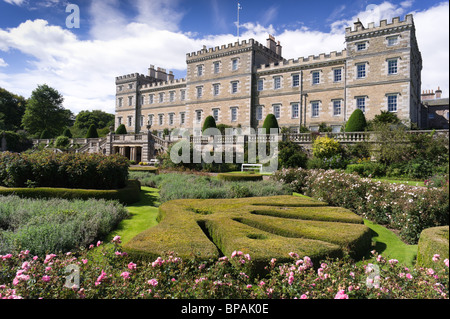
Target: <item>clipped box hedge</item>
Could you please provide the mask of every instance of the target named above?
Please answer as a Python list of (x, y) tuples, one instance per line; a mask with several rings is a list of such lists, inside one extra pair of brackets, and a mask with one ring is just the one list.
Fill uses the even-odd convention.
[(441, 262), (445, 259), (449, 257), (449, 226), (442, 226), (438, 227), (434, 227), (428, 228), (423, 230), (420, 236), (418, 244), (417, 265), (423, 267), (430, 267), (436, 269), (436, 263), (432, 259), (435, 254), (439, 254)]
[(140, 192), (141, 186), (139, 181), (135, 180), (128, 180), (127, 184), (124, 188), (111, 190), (83, 189), (57, 188), (42, 187), (30, 188), (6, 188), (0, 187), (0, 196), (15, 195), (26, 198), (49, 198), (74, 199), (89, 199), (93, 198), (98, 199), (113, 200), (117, 200), (123, 204), (128, 205), (136, 202), (140, 200)]
[(142, 171), (155, 174), (159, 174), (159, 169), (153, 166), (130, 166), (128, 170), (131, 171)]
[(237, 173), (220, 173), (216, 176), (219, 180), (230, 181), (262, 181), (263, 179), (263, 175), (259, 174), (255, 174)]
[(188, 199), (168, 201), (159, 207), (159, 224), (143, 232), (125, 244), (125, 251), (137, 258), (147, 258), (154, 259), (170, 251), (174, 252), (182, 258), (189, 258), (195, 255), (199, 258), (206, 260), (224, 255), (229, 256), (237, 250), (250, 254), (256, 271), (260, 272), (272, 258), (276, 258), (279, 262), (288, 261), (290, 252), (295, 252), (302, 256), (308, 256), (316, 262), (326, 257), (340, 257), (347, 253), (352, 257), (359, 258), (366, 254), (371, 245), (371, 230), (363, 224), (362, 218), (345, 209), (325, 206), (323, 202), (295, 196), (282, 195), (280, 196), (243, 198), (239, 199)]

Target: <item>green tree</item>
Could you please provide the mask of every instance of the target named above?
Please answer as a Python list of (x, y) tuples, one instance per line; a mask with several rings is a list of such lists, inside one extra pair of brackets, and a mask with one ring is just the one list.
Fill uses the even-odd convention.
[(37, 134), (42, 132), (46, 129), (52, 137), (58, 135), (66, 127), (71, 126), (72, 122), (72, 112), (64, 108), (62, 104), (64, 99), (62, 95), (56, 90), (45, 84), (43, 85), (39, 85), (32, 93), (30, 98), (27, 102), (25, 112), (22, 121), (23, 127), (31, 134)]
[(270, 135), (271, 129), (279, 129), (278, 121), (277, 120), (274, 114), (269, 113), (264, 120), (262, 128), (265, 129), (265, 133)]
[(70, 129), (68, 128), (66, 128), (63, 133), (63, 136), (65, 136), (69, 138), (72, 138), (73, 136)]
[(119, 125), (119, 126), (115, 132), (115, 134), (127, 134), (127, 132), (126, 128), (124, 124), (123, 124)]
[(367, 123), (364, 114), (360, 109), (356, 109), (351, 115), (345, 127), (345, 132), (359, 132), (364, 131), (367, 125)]
[(94, 124), (90, 125), (90, 126), (86, 135), (86, 138), (98, 138), (98, 134), (95, 124)]
[(283, 141), (278, 144), (279, 150), (278, 158), (279, 162), (279, 166), (283, 168), (295, 168), (300, 167), (305, 168), (307, 163), (307, 155), (304, 149), (299, 145), (291, 141)]
[(24, 97), (16, 95), (0, 87), (0, 130), (16, 131), (20, 129), (21, 125), (22, 118), (24, 114), (26, 101)]
[(213, 116), (209, 115), (211, 116), (207, 116), (205, 120), (202, 128), (202, 132), (209, 128), (216, 128), (216, 122)]
[(114, 124), (115, 115), (107, 113), (100, 110), (95, 110), (91, 111), (85, 110), (77, 114), (74, 125), (76, 128), (83, 129), (83, 128), (87, 129), (93, 124), (99, 129), (115, 125)]

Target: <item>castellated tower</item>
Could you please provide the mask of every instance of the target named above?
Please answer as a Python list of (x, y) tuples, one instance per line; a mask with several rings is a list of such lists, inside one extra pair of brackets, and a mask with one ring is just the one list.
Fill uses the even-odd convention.
[(282, 56), (282, 45), (270, 34), (265, 45), (251, 39), (211, 48), (204, 47), (199, 51), (186, 54), (187, 71), (185, 79), (174, 79), (173, 73), (150, 65), (148, 75), (134, 74), (116, 77), (116, 125), (125, 124), (128, 132), (145, 132), (147, 123), (161, 135), (164, 129), (186, 128), (192, 132), (200, 129), (206, 117), (211, 114), (218, 124), (225, 124), (233, 127), (260, 128), (268, 113), (275, 114), (280, 126), (288, 128), (291, 132), (298, 132), (302, 126), (314, 131), (324, 122), (338, 133), (355, 109), (360, 108), (369, 120), (382, 111), (394, 112), (404, 122), (416, 123), (420, 128), (420, 102), (422, 61), (415, 34), (415, 28), (412, 15), (406, 15), (405, 19), (395, 18), (390, 22), (383, 20), (377, 25), (370, 23), (365, 27), (359, 20), (345, 30), (345, 50), (286, 60)]

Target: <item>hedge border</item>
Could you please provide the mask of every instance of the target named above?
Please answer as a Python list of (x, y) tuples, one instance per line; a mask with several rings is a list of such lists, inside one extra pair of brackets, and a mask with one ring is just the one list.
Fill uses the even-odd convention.
[(124, 188), (112, 190), (81, 189), (57, 188), (48, 188), (44, 187), (30, 188), (4, 188), (0, 187), (0, 196), (15, 195), (27, 198), (48, 198), (77, 199), (89, 199), (93, 198), (97, 199), (114, 200), (118, 200), (121, 204), (129, 205), (139, 201), (140, 197), (141, 183), (137, 180), (128, 180), (127, 184)]
[(159, 173), (159, 169), (155, 167), (151, 166), (132, 167), (131, 167), (131, 165), (128, 170), (131, 171), (141, 171), (151, 173), (158, 175)]
[(261, 174), (249, 174), (229, 173), (220, 173), (216, 176), (219, 180), (228, 181), (262, 181), (263, 179), (263, 175)]
[(418, 266), (436, 268), (436, 263), (431, 260), (435, 254), (440, 254), (440, 260), (442, 261), (449, 258), (449, 226), (440, 226), (438, 227), (434, 227), (428, 228), (423, 230), (420, 236), (418, 244), (417, 263)]

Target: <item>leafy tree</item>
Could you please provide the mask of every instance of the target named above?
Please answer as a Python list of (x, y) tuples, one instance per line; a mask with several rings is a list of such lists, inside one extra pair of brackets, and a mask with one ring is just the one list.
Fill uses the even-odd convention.
[(77, 128), (83, 129), (84, 128), (86, 129), (93, 125), (100, 129), (114, 125), (115, 115), (107, 113), (100, 110), (95, 110), (91, 111), (85, 110), (77, 114), (74, 125)]
[(64, 108), (62, 104), (64, 99), (62, 95), (56, 90), (45, 84), (44, 85), (40, 85), (33, 91), (31, 96), (26, 105), (25, 113), (22, 119), (22, 126), (31, 134), (35, 134), (43, 132), (46, 129), (52, 137), (58, 135), (66, 127), (71, 126), (72, 122), (72, 112)]
[(40, 135), (41, 136), (38, 138), (42, 139), (49, 139), (53, 137), (51, 135), (47, 129), (44, 129)]
[(119, 125), (119, 126), (116, 131), (115, 134), (127, 134), (127, 132), (126, 128), (124, 124), (123, 124)]
[(16, 95), (0, 87), (0, 130), (17, 131), (21, 126), (21, 122), (25, 111), (25, 107), (26, 101), (24, 97)]
[(70, 129), (68, 128), (66, 128), (63, 133), (63, 136), (65, 136), (69, 138), (69, 139), (73, 137), (73, 136)]
[(98, 133), (95, 125), (93, 124), (91, 125), (90, 126), (86, 135), (86, 138), (98, 138)]
[(303, 148), (299, 145), (291, 141), (283, 141), (279, 143), (279, 151), (278, 156), (279, 162), (279, 166), (285, 168), (293, 168), (300, 167), (305, 168), (308, 160), (307, 155)]
[(375, 116), (373, 120), (373, 123), (376, 124), (381, 124), (379, 123), (388, 124), (400, 124), (401, 122), (397, 115), (397, 114), (391, 112), (385, 111), (381, 111), (381, 113)]
[(205, 120), (202, 128), (202, 132), (209, 128), (216, 128), (216, 122), (213, 116), (209, 115), (211, 116), (207, 116)]
[(356, 109), (351, 115), (347, 123), (345, 128), (345, 132), (359, 132), (364, 131), (367, 125), (367, 123), (364, 114), (360, 109)]
[(270, 134), (272, 128), (276, 129), (280, 129), (279, 128), (278, 122), (274, 114), (269, 113), (264, 120), (262, 128), (265, 129), (266, 134)]

